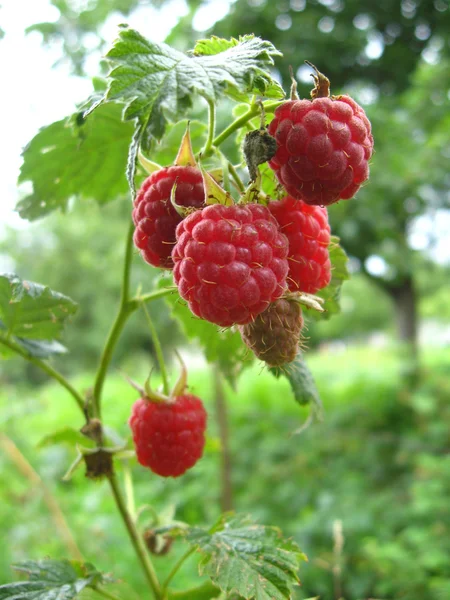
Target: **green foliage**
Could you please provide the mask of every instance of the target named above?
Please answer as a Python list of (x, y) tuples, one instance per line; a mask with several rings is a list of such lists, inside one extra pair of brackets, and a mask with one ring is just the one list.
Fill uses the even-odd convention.
[(127, 151), (132, 133), (132, 125), (120, 121), (120, 107), (114, 104), (99, 107), (87, 121), (72, 119), (58, 121), (42, 129), (31, 141), (25, 149), (23, 155), (24, 159), (19, 178), (20, 183), (30, 181), (33, 187), (32, 193), (19, 201), (17, 209), (22, 218), (34, 220), (47, 215), (58, 208), (66, 212), (70, 198), (85, 199), (94, 199), (102, 205), (127, 192), (127, 183), (124, 175)]
[(305, 405), (310, 404), (313, 414), (321, 418), (322, 405), (318, 391), (313, 377), (304, 360), (303, 352), (300, 351), (292, 362), (280, 368), (273, 368), (269, 370), (278, 378), (283, 375), (287, 378), (290, 384), (296, 401), (301, 405)]
[(272, 600), (283, 600), (291, 597), (293, 586), (299, 583), (297, 573), (301, 560), (306, 560), (298, 546), (291, 540), (284, 540), (277, 528), (258, 525), (246, 516), (224, 516), (208, 531), (197, 528), (190, 529), (186, 539), (200, 550), (203, 557), (200, 563), (200, 573), (206, 572), (225, 593), (237, 593), (245, 599)]
[(200, 346), (208, 362), (217, 364), (224, 375), (232, 384), (236, 383), (237, 378), (243, 370), (251, 364), (252, 356), (242, 341), (240, 334), (233, 328), (221, 330), (215, 325), (209, 322), (195, 317), (178, 295), (174, 294), (167, 297), (166, 301), (171, 307), (171, 313), (181, 328), (188, 340), (196, 341)]
[(107, 55), (111, 68), (105, 100), (114, 100), (125, 104), (123, 115), (124, 120), (137, 120), (136, 128), (130, 147), (127, 166), (127, 177), (131, 190), (134, 191), (134, 180), (137, 155), (140, 145), (144, 151), (149, 151), (153, 138), (162, 139), (169, 120), (178, 121), (193, 104), (192, 99), (195, 94), (200, 94), (213, 104), (224, 94), (239, 100), (247, 99), (255, 93), (281, 97), (285, 94), (266, 71), (273, 63), (273, 57), (280, 54), (271, 43), (250, 35), (230, 42), (215, 40), (209, 42), (204, 40), (191, 57), (165, 44), (156, 44), (146, 39), (136, 31), (124, 27)]
[(103, 582), (104, 578), (91, 564), (84, 564), (74, 561), (61, 561), (47, 559), (38, 561), (26, 561), (13, 565), (14, 570), (28, 577), (28, 581), (9, 584), (0, 586), (0, 600), (55, 600), (72, 600), (86, 587), (94, 587)]
[(347, 266), (348, 264), (348, 258), (344, 250), (339, 244), (339, 238), (335, 236), (331, 236), (329, 250), (329, 255), (331, 263), (332, 275), (330, 283), (324, 288), (315, 293), (324, 300), (323, 307), (325, 312), (321, 313), (316, 311), (309, 311), (309, 316), (318, 319), (329, 319), (331, 315), (340, 312), (340, 302), (341, 288), (343, 281), (348, 280), (350, 276)]
[(28, 281), (22, 281), (17, 275), (0, 275), (0, 345), (4, 339), (4, 344), (11, 339), (27, 352), (33, 356), (41, 358), (56, 354), (65, 352), (65, 348), (56, 341), (61, 335), (66, 322), (77, 312), (77, 304), (68, 297), (52, 290), (48, 287)]

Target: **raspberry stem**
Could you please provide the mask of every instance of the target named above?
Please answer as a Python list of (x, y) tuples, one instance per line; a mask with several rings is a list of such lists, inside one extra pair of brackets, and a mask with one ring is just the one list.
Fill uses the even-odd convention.
[(196, 548), (192, 547), (187, 550), (180, 558), (175, 564), (162, 586), (162, 600), (166, 600), (167, 596), (167, 589), (169, 584), (172, 580), (179, 569), (186, 560), (195, 552)]
[(114, 474), (110, 474), (108, 478), (114, 499), (127, 529), (130, 539), (143, 568), (144, 573), (152, 591), (153, 598), (157, 600), (161, 600), (162, 598), (160, 585), (152, 562), (144, 545), (142, 538), (137, 530), (134, 522), (127, 510), (126, 505), (116, 478)]
[[(226, 128), (213, 140), (212, 145), (215, 146), (220, 146), (230, 135), (243, 126), (251, 119), (260, 113), (260, 107), (257, 102), (249, 107), (249, 109)], [(263, 105), (266, 113), (274, 112), (277, 107), (281, 105), (285, 101), (272, 101), (274, 102), (269, 102)], [(205, 153), (202, 154), (205, 158)]]
[(144, 303), (140, 303), (144, 312), (150, 331), (154, 348), (157, 358), (158, 362), (163, 383), (163, 393), (167, 396), (169, 396), (170, 392), (168, 377), (163, 353), (161, 344), (158, 335), (157, 331), (148, 311)]
[(216, 113), (215, 104), (212, 99), (205, 96), (205, 98), (208, 104), (208, 114), (209, 118), (208, 129), (208, 137), (204, 148), (201, 154), (204, 155), (211, 151), (214, 144), (215, 127), (216, 117)]
[(45, 361), (28, 354), (21, 346), (17, 344), (11, 339), (0, 333), (0, 344), (4, 345), (26, 360), (35, 365), (56, 381), (72, 395), (84, 416), (85, 399), (81, 395), (70, 383), (65, 377)]

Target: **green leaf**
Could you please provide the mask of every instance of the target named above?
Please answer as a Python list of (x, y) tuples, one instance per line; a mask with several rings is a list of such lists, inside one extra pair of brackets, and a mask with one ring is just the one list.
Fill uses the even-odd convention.
[(85, 587), (97, 585), (103, 581), (103, 576), (89, 563), (84, 564), (76, 561), (43, 559), (39, 561), (25, 561), (12, 566), (12, 568), (27, 577), (28, 581), (12, 583), (0, 586), (0, 600), (70, 600), (76, 597)]
[(329, 319), (332, 315), (340, 312), (340, 300), (341, 288), (343, 281), (348, 280), (350, 276), (347, 266), (348, 264), (348, 258), (344, 250), (339, 244), (339, 238), (335, 236), (331, 236), (329, 252), (332, 270), (332, 277), (328, 286), (319, 291), (314, 294), (326, 300), (323, 306), (325, 312), (319, 313), (316, 311), (308, 311), (308, 315), (316, 319)]
[[(157, 44), (147, 40), (135, 30), (123, 28), (107, 56), (111, 64), (110, 81), (106, 98), (126, 103), (123, 114), (125, 120), (138, 119), (141, 130), (143, 150), (148, 149), (152, 137), (162, 139), (169, 117), (176, 121), (192, 106), (192, 97), (195, 92), (216, 102), (222, 94), (244, 94), (246, 98), (255, 93), (269, 92), (273, 98), (275, 84), (266, 70), (273, 64), (273, 57), (281, 55), (271, 43), (250, 35), (231, 42), (226, 47), (213, 41), (207, 54), (187, 55), (164, 44)], [(209, 43), (205, 40), (200, 48), (205, 49)], [(277, 97), (283, 97), (284, 93), (279, 88)]]
[(295, 359), (291, 363), (283, 365), (283, 367), (271, 368), (270, 371), (275, 377), (285, 376), (289, 381), (296, 401), (302, 405), (310, 404), (314, 407), (318, 413), (322, 413), (322, 405), (319, 394), (312, 375), (304, 360), (302, 352), (299, 351)]
[[(180, 299), (178, 295), (174, 294), (166, 297), (166, 301), (171, 307), (173, 316), (178, 323), (189, 340), (196, 340), (200, 345), (208, 362), (217, 364), (225, 377), (233, 384), (243, 369), (250, 365), (253, 359), (253, 354), (249, 353), (238, 332), (232, 329), (220, 330), (218, 326), (200, 319), (193, 315), (184, 301)], [(162, 283), (163, 288), (167, 286), (167, 280)]]
[(187, 535), (187, 541), (197, 547), (203, 558), (199, 566), (200, 573), (209, 575), (214, 584), (218, 585), (225, 593), (236, 593), (246, 599), (269, 600), (284, 600), (292, 597), (292, 588), (299, 583), (297, 572), (301, 561), (306, 559), (295, 542), (283, 538), (279, 529), (255, 524), (249, 517), (224, 515), (212, 529), (208, 531), (201, 528), (192, 528)]
[[(68, 352), (67, 348), (55, 340), (48, 341), (40, 340), (34, 340), (22, 338), (14, 338), (14, 341), (18, 343), (28, 354), (36, 358), (45, 359), (56, 354), (64, 354)], [(16, 353), (5, 346), (0, 345), (0, 355), (4, 358), (9, 358), (17, 355)], [(0, 319), (0, 330), (5, 329), (4, 325)]]
[(121, 122), (121, 107), (113, 103), (99, 106), (86, 122), (86, 116), (93, 107), (98, 105), (100, 96), (94, 96), (86, 110), (81, 110), (70, 118), (58, 121), (40, 130), (23, 151), (23, 163), (19, 177), (19, 183), (32, 182), (32, 192), (19, 201), (16, 208), (23, 219), (34, 220), (44, 216), (57, 209), (65, 211), (71, 198), (82, 199), (93, 199), (102, 205), (129, 191), (125, 177), (126, 159), (129, 143), (133, 130), (132, 124)]
[(63, 328), (67, 320), (77, 311), (77, 304), (68, 297), (39, 284), (21, 280), (17, 275), (0, 275), (0, 317), (8, 334), (23, 338), (49, 340), (60, 337)]

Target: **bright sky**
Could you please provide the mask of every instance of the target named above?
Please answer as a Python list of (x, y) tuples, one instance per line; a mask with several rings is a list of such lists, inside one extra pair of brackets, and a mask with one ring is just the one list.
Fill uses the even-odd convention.
[[(61, 56), (60, 46), (44, 47), (39, 33), (25, 34), (25, 28), (36, 22), (55, 21), (59, 15), (58, 10), (50, 4), (50, 0), (3, 0), (0, 7), (0, 25), (6, 35), (0, 42), (0, 62), (2, 66), (3, 92), (0, 98), (0, 129), (1, 133), (0, 154), (1, 165), (0, 190), (0, 235), (4, 224), (26, 229), (27, 225), (13, 210), (19, 196), (17, 182), (21, 161), (21, 149), (37, 132), (39, 128), (72, 113), (76, 104), (85, 99), (91, 91), (90, 81), (70, 75), (70, 65), (62, 63), (53, 69), (54, 64)], [(184, 0), (170, 0), (159, 10), (148, 6), (142, 6), (126, 20), (129, 24), (154, 41), (163, 41), (180, 16), (186, 15), (187, 7)], [(450, 262), (450, 247), (447, 243), (447, 234), (450, 228), (450, 212), (440, 211), (434, 218), (424, 217), (417, 220), (412, 229), (410, 239), (412, 246), (419, 250), (425, 249), (431, 236), (438, 242), (431, 254), (440, 262)], [(193, 25), (197, 31), (203, 32), (224, 16), (233, 0), (208, 0), (197, 13)], [(104, 25), (101, 32), (105, 39), (114, 39), (118, 24), (125, 20), (121, 14), (113, 14)], [(99, 56), (92, 56), (86, 65), (91, 76), (96, 74)], [(373, 261), (374, 274), (378, 274), (383, 267), (379, 261)]]

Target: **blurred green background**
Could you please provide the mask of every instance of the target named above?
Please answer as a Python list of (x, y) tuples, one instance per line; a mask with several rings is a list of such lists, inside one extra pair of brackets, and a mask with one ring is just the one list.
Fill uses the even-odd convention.
[[(300, 570), (302, 585), (295, 598), (441, 600), (450, 598), (450, 312), (448, 300), (450, 267), (450, 174), (450, 9), (448, 1), (264, 0), (209, 1), (45, 0), (55, 8), (52, 21), (34, 23), (28, 30), (56, 59), (55, 71), (80, 83), (96, 73), (95, 68), (118, 23), (128, 21), (145, 35), (150, 19), (168, 32), (167, 42), (185, 50), (199, 37), (212, 34), (227, 37), (252, 32), (272, 41), (285, 55), (276, 64), (276, 74), (288, 89), (290, 64), (299, 81), (300, 94), (306, 98), (312, 83), (302, 61), (309, 60), (330, 77), (333, 93), (349, 93), (363, 105), (373, 125), (376, 152), (372, 161), (370, 181), (351, 202), (340, 202), (329, 210), (332, 227), (350, 256), (352, 279), (343, 286), (341, 314), (321, 323), (308, 323), (307, 360), (316, 379), (325, 409), (325, 418), (297, 436), (290, 435), (307, 418), (307, 410), (295, 404), (286, 380), (276, 380), (258, 364), (243, 372), (236, 391), (225, 384), (230, 433), (232, 499), (235, 510), (249, 512), (263, 523), (279, 525), (287, 536), (293, 536), (310, 559)], [(20, 467), (21, 455), (34, 467), (62, 509), (84, 555), (99, 568), (113, 572), (141, 594), (145, 586), (105, 485), (88, 483), (80, 472), (67, 484), (60, 480), (73, 458), (73, 450), (61, 446), (37, 447), (47, 433), (80, 421), (65, 392), (50, 384), (34, 367), (12, 359), (0, 365), (0, 426), (16, 447), (1, 445), (0, 528), (3, 550), (0, 560), (0, 583), (11, 579), (10, 563), (27, 558), (69, 555), (40, 489)], [(23, 227), (1, 226), (0, 256), (7, 269), (69, 295), (81, 306), (63, 341), (71, 351), (54, 363), (85, 390), (92, 384), (92, 371), (116, 310), (120, 289), (120, 265), (129, 215), (129, 200), (123, 197), (102, 207), (90, 202), (76, 203), (68, 215), (56, 214)], [(203, 397), (211, 413), (206, 457), (181, 480), (164, 481), (131, 464), (138, 504), (152, 503), (158, 511), (174, 503), (178, 518), (192, 523), (212, 523), (226, 501), (221, 463), (217, 392), (214, 368), (203, 361), (199, 350), (176, 328), (164, 301), (151, 305), (168, 358), (177, 345), (189, 361), (191, 389)], [(105, 393), (105, 420), (124, 437), (128, 437), (127, 418), (136, 394), (117, 372), (118, 367), (141, 382), (154, 362), (151, 341), (142, 315), (136, 314), (121, 339)], [(151, 289), (159, 277), (134, 256), (133, 285)], [(195, 579), (195, 563), (187, 563), (178, 584), (182, 587)], [(155, 560), (163, 573), (182, 547), (176, 543), (170, 555)], [(19, 31), (0, 20), (4, 36), (0, 46)], [(229, 105), (218, 113), (222, 126), (229, 120)], [(169, 33), (168, 15), (180, 17)], [(337, 542), (340, 525), (344, 536), (342, 550)]]

